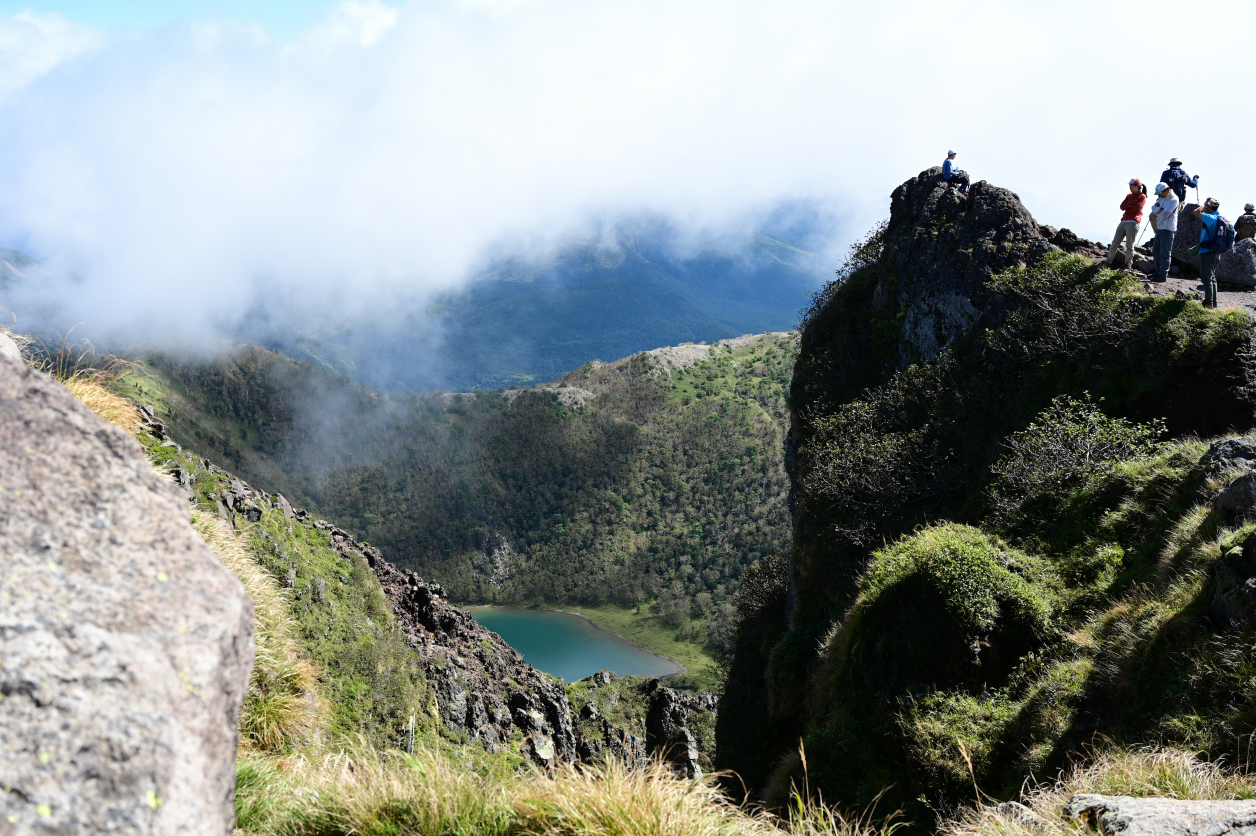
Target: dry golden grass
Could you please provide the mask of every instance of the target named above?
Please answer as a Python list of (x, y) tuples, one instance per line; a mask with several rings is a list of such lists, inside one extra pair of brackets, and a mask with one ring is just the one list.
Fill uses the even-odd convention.
[(1244, 772), (1229, 771), (1213, 763), (1202, 762), (1191, 754), (1170, 750), (1115, 750), (1099, 756), (1088, 766), (1078, 767), (1055, 783), (1027, 791), (1022, 799), (1023, 807), (987, 805), (969, 811), (940, 829), (942, 836), (1040, 836), (1081, 832), (1084, 828), (1064, 817), (1063, 809), (1074, 794), (1081, 793), (1210, 800), (1244, 798), (1256, 798), (1256, 780)]
[(240, 724), (242, 746), (272, 753), (284, 752), (314, 739), (320, 727), (317, 672), (312, 664), (302, 657), (285, 595), (273, 577), (259, 566), (240, 536), (223, 520), (211, 514), (192, 512), (192, 525), (218, 557), (241, 581), (255, 606), (255, 660), (250, 686), (241, 711)]
[(141, 414), (137, 406), (129, 400), (110, 391), (107, 387), (110, 382), (106, 373), (95, 370), (79, 370), (65, 378), (57, 378), (74, 396), (101, 418), (118, 426), (132, 436), (138, 433), (142, 423)]
[(534, 770), (520, 776), (487, 756), (473, 762), (426, 747), (409, 756), (400, 752), (380, 753), (360, 748), (347, 753), (279, 759), (243, 752), (238, 769), (237, 802), (239, 834), (346, 834), (404, 836), (411, 834), (458, 834), (470, 836), (890, 836), (895, 828), (865, 818), (848, 820), (825, 806), (795, 798), (786, 819), (752, 812), (731, 803), (709, 779), (695, 781), (676, 777), (669, 768), (659, 763), (635, 772), (614, 761), (592, 768), (563, 767), (550, 774)]

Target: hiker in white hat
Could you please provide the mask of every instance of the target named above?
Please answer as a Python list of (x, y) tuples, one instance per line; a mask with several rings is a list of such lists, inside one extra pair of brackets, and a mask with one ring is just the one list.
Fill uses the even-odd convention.
[(953, 150), (948, 150), (947, 157), (942, 166), (942, 173), (943, 179), (952, 185), (958, 185), (961, 193), (966, 192), (970, 183), (969, 175), (964, 171), (957, 168), (954, 161), (957, 152)]
[(1176, 233), (1177, 216), (1181, 201), (1166, 183), (1157, 183), (1154, 187), (1157, 197), (1151, 211), (1150, 222), (1156, 234), (1153, 240), (1154, 281), (1166, 281), (1171, 264), (1173, 244)]

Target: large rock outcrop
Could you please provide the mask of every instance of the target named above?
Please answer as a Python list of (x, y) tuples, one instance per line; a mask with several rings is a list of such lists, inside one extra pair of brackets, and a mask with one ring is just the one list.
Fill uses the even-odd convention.
[(1015, 193), (984, 181), (974, 183), (964, 195), (941, 179), (941, 168), (931, 168), (896, 188), (891, 197), (891, 218), (885, 230), (885, 249), (889, 265), (902, 280), (897, 285), (896, 299), (904, 313), (902, 332), (906, 349), (916, 359), (932, 360), (952, 341), (992, 307), (985, 285), (991, 275), (1041, 258), (1052, 246)]
[(119, 429), (100, 420), (47, 376), (0, 356), (0, 660), (0, 808), (0, 827), (12, 834), (231, 834), (238, 716), (253, 661), (252, 604), (237, 579), (222, 565), (189, 525), (186, 501), (175, 486), (155, 473), (137, 444)]

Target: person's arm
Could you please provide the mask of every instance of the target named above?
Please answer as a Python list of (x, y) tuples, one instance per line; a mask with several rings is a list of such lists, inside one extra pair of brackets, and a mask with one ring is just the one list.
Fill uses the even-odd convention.
[(1203, 206), (1198, 206), (1192, 213), (1193, 217), (1197, 220), (1202, 220), (1202, 212)]

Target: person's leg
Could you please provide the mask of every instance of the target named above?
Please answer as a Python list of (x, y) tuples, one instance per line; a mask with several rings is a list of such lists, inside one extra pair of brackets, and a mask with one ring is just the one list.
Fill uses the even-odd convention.
[(1115, 234), (1108, 251), (1105, 261), (1105, 266), (1110, 267), (1124, 237), (1124, 224), (1123, 222), (1118, 225)]
[(1215, 308), (1217, 304), (1217, 283), (1213, 274), (1218, 254), (1210, 252), (1200, 254), (1200, 271), (1204, 289), (1204, 307)]
[(1153, 278), (1158, 279), (1162, 278), (1162, 248), (1161, 244), (1162, 240), (1159, 230), (1157, 230), (1154, 235), (1152, 241), (1153, 263)]
[(960, 183), (959, 190), (962, 193), (966, 192), (970, 184), (970, 180), (969, 176), (966, 172), (961, 170), (956, 173), (956, 180)]
[(1158, 280), (1167, 280), (1171, 263), (1174, 234), (1174, 230), (1158, 230), (1156, 236), (1156, 262), (1155, 275)]
[(1134, 270), (1134, 251), (1139, 225), (1137, 222), (1127, 221), (1121, 224), (1125, 229), (1125, 247), (1126, 259), (1125, 268), (1128, 270)]

